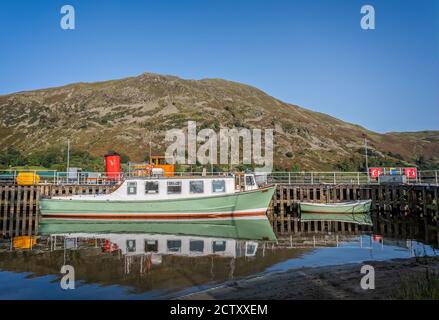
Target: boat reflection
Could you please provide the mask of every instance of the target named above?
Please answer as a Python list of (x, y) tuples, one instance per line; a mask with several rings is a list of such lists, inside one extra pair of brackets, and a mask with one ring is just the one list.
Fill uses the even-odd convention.
[[(236, 258), (243, 257), (247, 258), (256, 256), (259, 245), (257, 241), (247, 241), (225, 238), (210, 238), (194, 236), (165, 235), (161, 234), (99, 234), (79, 233), (77, 234), (60, 234), (50, 235), (46, 241), (51, 245), (51, 251), (59, 249), (77, 249), (81, 246), (87, 247), (87, 244), (94, 243), (95, 247), (99, 247), (102, 253), (110, 254), (115, 252), (126, 257), (144, 256), (153, 264), (162, 264), (162, 255), (169, 255), (187, 257), (195, 257), (210, 256)], [(263, 248), (267, 243), (262, 243)]]
[[(19, 291), (19, 298), (82, 299), (111, 299), (164, 298), (175, 297), (234, 280), (258, 274), (283, 271), (306, 267), (314, 267), (413, 257), (438, 254), (434, 247), (437, 243), (437, 230), (425, 229), (423, 224), (409, 224), (406, 229), (399, 223), (386, 221), (376, 227), (373, 234), (304, 233), (279, 237), (277, 242), (249, 240), (220, 236), (166, 234), (141, 231), (132, 232), (96, 231), (67, 232), (63, 229), (33, 237), (11, 239), (0, 241), (0, 299), (11, 291)], [(61, 269), (64, 264), (74, 267), (76, 290), (66, 290), (60, 289)], [(121, 225), (114, 228), (118, 231), (126, 226)]]
[(262, 272), (272, 265), (298, 256), (312, 249), (303, 249), (293, 250), (276, 246), (274, 242), (238, 240), (238, 239), (142, 233), (129, 234), (107, 233), (60, 233), (40, 237), (31, 250), (4, 250), (0, 250), (0, 271), (31, 272), (33, 277), (52, 275), (59, 279), (62, 275), (60, 271), (63, 265), (73, 265), (77, 283), (124, 287), (131, 294), (147, 294), (159, 297), (185, 289), (220, 283)]

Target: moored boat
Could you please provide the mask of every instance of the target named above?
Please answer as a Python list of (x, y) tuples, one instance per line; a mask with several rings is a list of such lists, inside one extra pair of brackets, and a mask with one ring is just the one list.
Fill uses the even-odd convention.
[(370, 216), (371, 200), (362, 200), (358, 201), (354, 201), (334, 203), (318, 203), (300, 202), (299, 204), (301, 221), (334, 221), (347, 222), (368, 225), (372, 225), (372, 221)]
[(242, 239), (261, 239), (272, 240), (276, 239), (266, 215), (268, 206), (275, 190), (275, 186), (258, 187), (252, 174), (239, 175), (196, 177), (160, 177), (128, 178), (110, 194), (61, 196), (40, 200), (40, 207), (42, 218), (40, 231), (45, 234), (55, 231), (68, 232), (134, 232), (138, 231), (174, 234), (191, 234), (203, 236), (218, 236)]

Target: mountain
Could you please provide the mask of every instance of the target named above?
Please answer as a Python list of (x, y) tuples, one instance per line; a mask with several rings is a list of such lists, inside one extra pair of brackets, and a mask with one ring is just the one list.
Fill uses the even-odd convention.
[(273, 128), (275, 132), (275, 164), (279, 169), (322, 170), (357, 170), (364, 164), (364, 136), (369, 140), (371, 165), (409, 165), (417, 163), (425, 167), (437, 166), (439, 162), (439, 131), (379, 134), (321, 113), (315, 112), (278, 100), (251, 86), (220, 79), (186, 80), (177, 77), (146, 73), (136, 77), (93, 83), (78, 83), (59, 87), (0, 96), (0, 150), (11, 146), (27, 155), (53, 148), (65, 148), (67, 138), (71, 139), (72, 148), (88, 152), (95, 156), (101, 156), (111, 149), (126, 154), (133, 161), (142, 160), (149, 149), (150, 138), (154, 153), (164, 153), (165, 147), (163, 140), (165, 130), (173, 128), (186, 128), (188, 120), (196, 120), (198, 129), (210, 127), (217, 131), (221, 128), (243, 127), (250, 128)]

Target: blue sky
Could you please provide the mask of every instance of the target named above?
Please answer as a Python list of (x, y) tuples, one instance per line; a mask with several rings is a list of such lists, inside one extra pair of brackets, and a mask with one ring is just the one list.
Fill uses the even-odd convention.
[[(151, 72), (170, 74), (192, 79), (221, 78), (245, 83), (255, 86), (284, 101), (329, 114), (346, 121), (356, 123), (378, 132), (439, 129), (439, 0), (314, 0), (310, 1), (242, 0), (172, 0), (137, 1), (127, 0), (47, 1), (1, 0), (0, 5), (0, 94), (56, 86), (74, 82), (107, 80)], [(65, 4), (74, 5), (76, 12), (76, 30), (66, 31), (60, 28), (60, 7)], [(365, 31), (360, 28), (361, 8), (365, 4), (373, 5), (376, 12), (376, 30)]]

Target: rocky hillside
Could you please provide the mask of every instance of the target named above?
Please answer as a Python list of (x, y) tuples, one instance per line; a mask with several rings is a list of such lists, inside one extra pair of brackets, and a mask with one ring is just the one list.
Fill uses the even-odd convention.
[(439, 164), (439, 131), (430, 132), (378, 134), (356, 125), (344, 122), (327, 115), (315, 112), (280, 101), (251, 86), (219, 79), (186, 80), (175, 77), (152, 74), (143, 74), (136, 77), (96, 83), (79, 83), (60, 87), (0, 96), (0, 150), (12, 146), (26, 154), (45, 150), (51, 147), (64, 147), (68, 137), (74, 147), (100, 157), (110, 149), (127, 154), (134, 161), (142, 160), (149, 147), (149, 140), (152, 139), (154, 153), (164, 153), (163, 135), (169, 128), (184, 128), (189, 120), (197, 120), (199, 129), (209, 127), (217, 130), (222, 127), (273, 128), (275, 132), (275, 162), (278, 168), (308, 170), (330, 170), (334, 169), (357, 170), (363, 163), (363, 138), (367, 136), (371, 149), (370, 157), (373, 164), (392, 164), (417, 163), (427, 167)]

